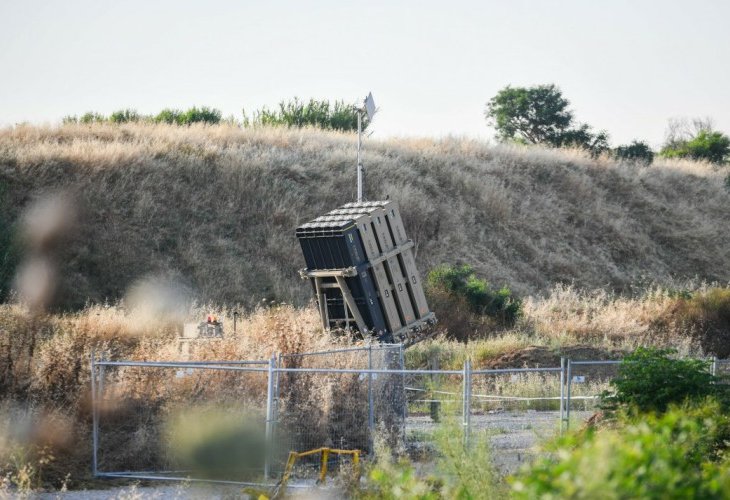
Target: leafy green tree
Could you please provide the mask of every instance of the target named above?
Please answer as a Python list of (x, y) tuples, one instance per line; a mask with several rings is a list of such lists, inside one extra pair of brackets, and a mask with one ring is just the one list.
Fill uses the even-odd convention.
[(575, 147), (584, 149), (590, 152), (592, 156), (597, 156), (610, 150), (608, 139), (608, 134), (604, 131), (592, 132), (591, 127), (585, 124), (581, 124), (576, 128), (566, 130), (554, 145), (561, 147)]
[(593, 132), (588, 124), (575, 124), (573, 112), (568, 108), (570, 103), (563, 95), (561, 90), (553, 84), (528, 87), (514, 87), (508, 86), (498, 92), (487, 104), (485, 115), (488, 121), (496, 128), (498, 139), (505, 141), (510, 140), (533, 144), (540, 144), (556, 147), (579, 147), (587, 150), (596, 155), (608, 150), (608, 136), (605, 131)]
[(627, 161), (638, 163), (651, 164), (654, 158), (654, 153), (648, 144), (642, 141), (635, 140), (628, 144), (619, 146), (614, 149), (613, 154), (617, 159)]
[(514, 87), (508, 86), (501, 90), (487, 103), (486, 119), (492, 121), (501, 140), (516, 140), (534, 144), (548, 144), (555, 145), (573, 122), (573, 113), (568, 109), (569, 101), (563, 97), (562, 92), (554, 84), (529, 87)]

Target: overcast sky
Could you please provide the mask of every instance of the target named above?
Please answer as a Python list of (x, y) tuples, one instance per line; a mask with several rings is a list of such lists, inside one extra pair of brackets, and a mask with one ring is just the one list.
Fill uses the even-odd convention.
[(128, 107), (152, 114), (165, 107), (213, 106), (240, 118), (241, 110), (276, 105), (281, 99), (293, 97), (358, 100), (372, 90), (380, 112), (372, 128), (377, 138), (397, 135), (494, 137), (483, 116), (486, 101), (505, 85), (559, 84), (579, 120), (608, 131), (614, 144), (638, 138), (660, 145), (669, 117), (710, 116), (718, 128), (730, 133), (730, 1), (595, 0), (352, 2), (336, 1), (208, 1), (0, 0), (0, 125), (21, 122), (58, 122), (62, 116), (92, 110), (104, 113)]

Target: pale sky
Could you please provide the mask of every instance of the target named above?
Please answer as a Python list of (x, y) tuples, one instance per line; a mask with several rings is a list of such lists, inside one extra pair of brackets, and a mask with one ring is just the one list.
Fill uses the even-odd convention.
[(143, 113), (155, 113), (165, 107), (211, 106), (240, 118), (241, 108), (252, 110), (290, 97), (359, 100), (372, 90), (380, 111), (373, 125), (374, 136), (460, 136), (493, 138), (483, 116), (486, 101), (505, 85), (557, 84), (571, 102), (577, 118), (609, 133), (613, 144), (644, 138), (656, 147), (662, 142), (668, 118), (710, 116), (720, 130), (730, 133), (730, 2), (651, 0), (418, 1), (408, 2), (282, 1), (260, 2), (239, 1), (69, 0), (62, 1), (0, 0), (0, 125), (25, 121), (55, 123), (63, 116), (92, 110), (106, 114), (121, 108), (134, 108)]

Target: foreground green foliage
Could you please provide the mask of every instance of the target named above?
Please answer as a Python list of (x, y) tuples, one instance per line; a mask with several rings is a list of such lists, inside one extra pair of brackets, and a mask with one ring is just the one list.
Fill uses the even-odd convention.
[(392, 460), (388, 450), (379, 450), (378, 461), (367, 473), (368, 485), (356, 494), (357, 498), (372, 499), (395, 499), (432, 500), (445, 498), (456, 499), (480, 499), (489, 500), (503, 498), (507, 495), (506, 487), (492, 466), (491, 452), (486, 438), (476, 439), (471, 447), (465, 448), (463, 442), (463, 433), (453, 421), (441, 427), (435, 436), (439, 454), (436, 464), (435, 474), (420, 478), (415, 466), (405, 458), (398, 461)]
[(527, 499), (541, 498), (606, 499), (640, 498), (647, 499), (691, 498), (714, 499), (730, 499), (730, 463), (722, 453), (730, 426), (717, 403), (710, 403), (698, 408), (674, 408), (660, 416), (652, 414), (630, 420), (626, 419), (617, 427), (597, 430), (591, 429), (561, 438), (555, 443), (551, 457), (540, 459), (511, 480), (515, 498)]
[(621, 407), (634, 409), (643, 412), (663, 412), (672, 404), (682, 403), (688, 400), (696, 400), (717, 395), (725, 386), (715, 384), (716, 379), (710, 372), (710, 365), (708, 361), (693, 359), (677, 359), (670, 357), (676, 352), (670, 349), (641, 348), (624, 358), (619, 368), (618, 377), (611, 381), (614, 391), (602, 394), (603, 406), (612, 410)]

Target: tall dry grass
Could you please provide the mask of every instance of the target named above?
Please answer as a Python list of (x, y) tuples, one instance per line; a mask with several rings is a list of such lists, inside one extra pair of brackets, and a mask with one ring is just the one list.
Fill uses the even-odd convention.
[[(151, 274), (178, 280), (194, 297), (220, 304), (240, 303), (253, 308), (262, 298), (304, 305), (311, 292), (295, 271), (304, 265), (292, 230), (299, 224), (354, 198), (353, 168), (354, 136), (309, 129), (258, 128), (242, 129), (226, 125), (185, 127), (143, 124), (96, 124), (55, 127), (21, 126), (0, 130), (0, 210), (14, 221), (36, 200), (61, 190), (76, 200), (77, 229), (51, 259), (58, 264), (60, 306), (82, 307), (87, 301), (118, 300), (135, 281)], [(422, 273), (443, 262), (466, 262), (497, 286), (506, 284), (521, 294), (543, 293), (556, 283), (627, 292), (637, 281), (670, 285), (689, 277), (724, 282), (730, 280), (729, 232), (730, 206), (721, 171), (702, 163), (660, 161), (647, 168), (587, 157), (578, 151), (499, 146), (463, 139), (393, 139), (366, 141), (367, 193), (370, 198), (390, 197), (402, 205), (407, 231), (416, 244), (417, 261)]]
[[(316, 351), (354, 345), (349, 337), (322, 333), (315, 306), (299, 308), (289, 305), (263, 305), (239, 317), (233, 334), (233, 309), (198, 305), (189, 310), (186, 320), (197, 320), (212, 312), (222, 319), (227, 334), (223, 339), (194, 341), (187, 352), (180, 346), (180, 324), (155, 320), (126, 305), (90, 306), (76, 313), (42, 314), (18, 304), (0, 304), (0, 430), (12, 429), (22, 420), (23, 435), (0, 435), (0, 442), (6, 450), (22, 449), (27, 461), (56, 457), (45, 469), (46, 484), (62, 484), (71, 472), (71, 487), (88, 478), (90, 458), (90, 383), (89, 360), (93, 350), (99, 358), (143, 360), (212, 360), (269, 359), (272, 354)], [(672, 346), (685, 355), (705, 355), (690, 323), (674, 319), (677, 310), (696, 310), (696, 304), (673, 292), (655, 287), (632, 298), (603, 291), (582, 291), (570, 286), (556, 286), (544, 297), (527, 297), (523, 315), (513, 329), (467, 343), (449, 341), (443, 336), (415, 345), (405, 353), (408, 367), (460, 369), (469, 357), (475, 368), (532, 365), (557, 366), (561, 355), (582, 359), (613, 358), (640, 345)], [(265, 407), (266, 374), (235, 375), (203, 371), (177, 376), (173, 371), (126, 369), (108, 369), (104, 401), (100, 407), (105, 424), (103, 449), (116, 451), (105, 457), (105, 465), (122, 467), (130, 463), (155, 468), (161, 464), (160, 447), (165, 443), (165, 418), (173, 418), (182, 408), (237, 405), (256, 412)], [(366, 446), (366, 385), (355, 375), (333, 375), (297, 374), (280, 376), (280, 427), (290, 432), (287, 443), (292, 449), (323, 444)], [(515, 382), (509, 377), (496, 386), (483, 387), (483, 393), (543, 397), (551, 386), (538, 379)], [(323, 367), (364, 367), (361, 360), (345, 354), (324, 359)], [(702, 304), (719, 295), (713, 288), (701, 287), (695, 294)], [(378, 386), (377, 396), (396, 401), (392, 388)], [(347, 442), (329, 442), (333, 436), (347, 436)], [(9, 457), (0, 455), (0, 470), (7, 466)], [(287, 366), (301, 366), (301, 361), (289, 361)], [(386, 410), (383, 426), (389, 426)]]

